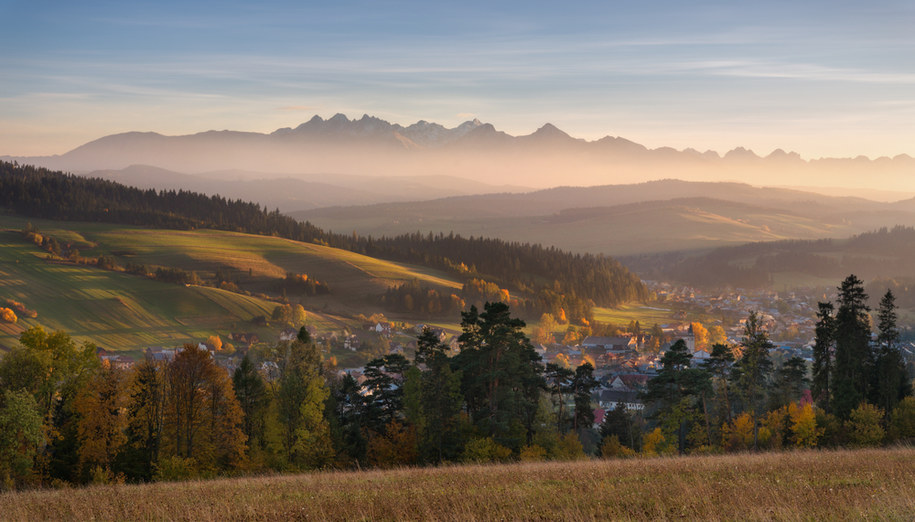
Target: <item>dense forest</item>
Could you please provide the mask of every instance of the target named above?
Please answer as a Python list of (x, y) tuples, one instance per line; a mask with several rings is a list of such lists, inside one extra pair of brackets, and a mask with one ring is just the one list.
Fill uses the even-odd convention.
[[(0, 161), (0, 206), (23, 216), (49, 219), (103, 222), (176, 229), (208, 228), (282, 237), (293, 240), (322, 244), (380, 258), (417, 264), (444, 270), (468, 279), (476, 277), (530, 296), (533, 303), (556, 302), (555, 293), (568, 301), (567, 307), (582, 309), (592, 305), (613, 306), (626, 301), (645, 299), (648, 291), (638, 278), (614, 259), (604, 256), (573, 254), (549, 247), (485, 238), (466, 238), (453, 234), (409, 234), (393, 237), (365, 237), (328, 232), (253, 203), (184, 191), (141, 190), (105, 180), (83, 177)], [(545, 305), (535, 307), (537, 311), (549, 311)]]
[(677, 253), (637, 256), (626, 260), (629, 266), (638, 266), (643, 277), (674, 281), (709, 288), (739, 287), (744, 288), (759, 288), (771, 285), (774, 273), (787, 272), (823, 278), (841, 278), (843, 274), (854, 273), (871, 280), (881, 279), (880, 287), (890, 284), (899, 295), (901, 303), (915, 302), (915, 296), (908, 296), (908, 282), (915, 281), (915, 271), (910, 261), (915, 255), (915, 228), (896, 226), (856, 235), (846, 239), (791, 240), (751, 243), (743, 245), (718, 248), (697, 254)]

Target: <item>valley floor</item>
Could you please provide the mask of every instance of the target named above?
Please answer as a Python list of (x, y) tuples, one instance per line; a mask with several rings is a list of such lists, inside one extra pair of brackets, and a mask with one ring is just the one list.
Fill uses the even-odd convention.
[(416, 520), (633, 520), (654, 519), (717, 520), (915, 520), (915, 448), (795, 452), (644, 459), (480, 465), (359, 472), (339, 472), (128, 486), (98, 486), (79, 489), (32, 491), (0, 494), (0, 519), (9, 520), (65, 519), (70, 520)]

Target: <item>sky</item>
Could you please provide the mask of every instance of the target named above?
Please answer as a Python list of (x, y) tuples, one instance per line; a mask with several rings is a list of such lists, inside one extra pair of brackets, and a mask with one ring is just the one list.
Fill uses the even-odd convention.
[(422, 119), (452, 127), (475, 117), (513, 135), (529, 134), (548, 121), (580, 139), (620, 136), (650, 146), (725, 151), (742, 145), (764, 155), (777, 148), (799, 152), (804, 158), (915, 155), (915, 1), (673, 1), (525, 2), (303, 1), (280, 2), (104, 1), (0, 0), (0, 155), (58, 155), (94, 139), (122, 131), (153, 131), (172, 136), (221, 129), (267, 132), (303, 123), (316, 114), (326, 118), (340, 112), (354, 119), (366, 114), (407, 125)]

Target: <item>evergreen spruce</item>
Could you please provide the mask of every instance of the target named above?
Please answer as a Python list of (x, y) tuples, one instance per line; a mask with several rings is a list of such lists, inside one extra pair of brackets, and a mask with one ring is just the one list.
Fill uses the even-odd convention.
[(851, 412), (862, 402), (869, 398), (874, 368), (874, 357), (870, 342), (871, 333), (866, 294), (861, 280), (852, 274), (845, 279), (839, 288), (838, 307), (835, 319), (835, 362), (833, 383), (831, 387), (833, 396), (832, 403), (833, 412), (841, 419), (847, 419)]

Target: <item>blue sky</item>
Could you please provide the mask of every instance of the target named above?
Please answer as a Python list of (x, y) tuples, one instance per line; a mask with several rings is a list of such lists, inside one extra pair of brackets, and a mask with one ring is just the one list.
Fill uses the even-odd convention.
[(622, 136), (647, 145), (720, 150), (743, 145), (765, 155), (778, 147), (800, 152), (804, 157), (915, 154), (915, 1), (887, 1), (873, 7), (862, 2), (618, 1), (580, 2), (571, 7), (557, 2), (414, 2), (410, 1), (328, 2), (70, 2), (0, 0), (0, 155), (57, 154), (104, 135), (133, 130), (182, 135), (216, 128), (265, 132), (302, 123), (315, 113), (328, 118), (339, 111), (353, 118), (366, 113), (407, 125), (423, 118), (452, 127), (474, 116), (512, 134), (527, 134), (549, 121), (577, 137)]

